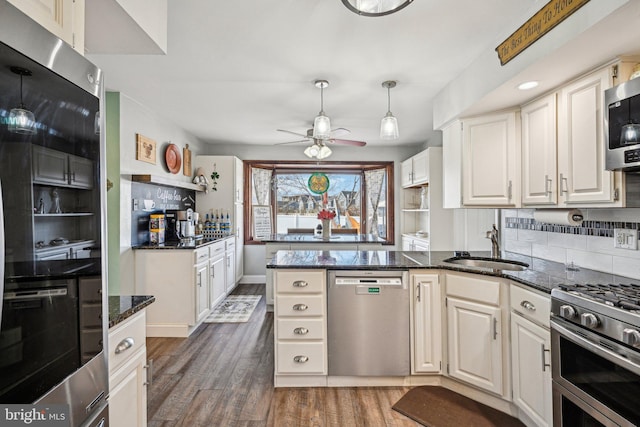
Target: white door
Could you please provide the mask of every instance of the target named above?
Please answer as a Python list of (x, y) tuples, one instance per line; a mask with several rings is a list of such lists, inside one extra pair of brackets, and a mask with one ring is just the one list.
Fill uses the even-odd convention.
[(522, 107), (521, 112), (522, 128), (521, 132), (522, 154), (522, 205), (557, 205), (557, 158), (556, 153), (557, 149), (556, 126), (556, 94), (554, 93)]
[(195, 282), (196, 290), (195, 294), (196, 298), (196, 314), (195, 312), (196, 323), (206, 316), (209, 308), (208, 289), (209, 265), (208, 261), (195, 265)]
[(561, 89), (558, 101), (558, 165), (560, 202), (564, 204), (614, 202), (614, 173), (605, 169), (604, 158), (605, 154), (603, 120), (603, 91), (611, 86), (610, 71), (607, 67)]
[(515, 112), (510, 112), (467, 119), (463, 120), (462, 172), (463, 204), (469, 206), (515, 206), (519, 205), (520, 183), (519, 175), (520, 150), (519, 119)]
[(234, 158), (234, 172), (235, 180), (234, 178), (235, 196), (235, 203), (243, 203), (244, 193), (244, 166), (243, 161), (235, 157)]
[(427, 275), (420, 274), (412, 277), (414, 309), (414, 338), (413, 365), (415, 373), (439, 373), (441, 369), (442, 348), (441, 341), (441, 293), (438, 274)]
[(147, 405), (146, 374), (145, 370), (146, 358), (146, 351), (140, 351), (128, 361), (117, 371), (110, 376), (111, 387), (109, 395), (109, 422), (111, 426), (128, 427), (145, 427), (147, 424)]
[(403, 187), (410, 186), (412, 185), (413, 166), (412, 165), (413, 159), (409, 158), (401, 163), (401, 182)]
[(552, 426), (552, 383), (550, 363), (550, 332), (516, 314), (512, 313), (511, 318), (511, 326), (513, 382), (513, 402), (539, 426)]
[(209, 271), (210, 275), (209, 280), (209, 307), (212, 308), (220, 302), (225, 296), (225, 263), (226, 259), (223, 255), (209, 261)]
[(447, 302), (449, 369), (449, 375), (492, 392), (501, 395), (503, 391), (502, 376), (502, 353), (501, 312), (499, 308), (464, 300), (448, 297)]
[(225, 292), (228, 293), (235, 287), (236, 280), (235, 275), (235, 245), (232, 250), (226, 252), (225, 260), (226, 258), (225, 275), (226, 279)]
[(413, 171), (412, 180), (414, 185), (419, 184), (427, 183), (429, 180), (429, 165), (428, 152), (425, 150), (413, 156)]
[(235, 280), (238, 281), (243, 277), (244, 271), (244, 225), (243, 221), (244, 217), (244, 204), (235, 204), (234, 207), (235, 212), (234, 215), (234, 232), (236, 236), (235, 243), (235, 271), (236, 269)]

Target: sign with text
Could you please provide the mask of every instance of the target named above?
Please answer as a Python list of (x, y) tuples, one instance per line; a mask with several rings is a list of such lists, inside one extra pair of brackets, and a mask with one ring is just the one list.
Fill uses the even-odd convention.
[(253, 236), (253, 240), (261, 240), (269, 237), (272, 233), (271, 207), (267, 205), (253, 205), (252, 208)]
[(70, 423), (69, 406), (64, 404), (4, 404), (0, 406), (0, 427), (18, 426), (69, 427)]
[(504, 65), (531, 45), (549, 31), (584, 5), (590, 0), (551, 0), (532, 17), (520, 27), (495, 49), (498, 54), (501, 64)]

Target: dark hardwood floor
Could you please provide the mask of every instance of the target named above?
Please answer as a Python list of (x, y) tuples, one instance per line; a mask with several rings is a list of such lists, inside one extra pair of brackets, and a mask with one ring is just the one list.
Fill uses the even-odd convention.
[[(273, 388), (274, 361), (273, 348), (273, 313), (267, 313), (263, 297), (248, 323), (204, 324), (188, 338), (147, 338), (147, 357), (154, 360), (153, 384), (148, 387), (148, 427), (173, 426), (222, 426), (254, 427), (261, 426), (417, 426), (418, 424), (390, 408), (410, 387), (314, 388)], [(238, 285), (233, 294), (262, 294), (264, 285)]]

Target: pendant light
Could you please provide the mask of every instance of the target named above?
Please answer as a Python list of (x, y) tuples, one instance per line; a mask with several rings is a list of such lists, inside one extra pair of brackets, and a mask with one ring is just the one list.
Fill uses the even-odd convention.
[(381, 121), (380, 138), (384, 140), (391, 140), (399, 138), (399, 133), (397, 119), (393, 115), (390, 110), (390, 89), (395, 87), (397, 83), (396, 81), (386, 81), (382, 83), (383, 87), (387, 88), (388, 94), (388, 111)]
[(32, 75), (32, 71), (21, 67), (13, 66), (9, 69), (14, 73), (20, 75), (20, 103), (17, 108), (14, 108), (10, 110), (8, 121), (8, 128), (9, 132), (23, 134), (36, 134), (35, 124), (36, 125), (34, 114), (26, 108), (23, 102), (23, 77)]
[(342, 0), (343, 4), (350, 10), (358, 15), (372, 17), (387, 15), (398, 11), (409, 5), (414, 0)]
[(314, 120), (313, 133), (313, 138), (318, 139), (329, 139), (331, 130), (330, 121), (329, 117), (324, 114), (323, 107), (323, 92), (324, 88), (328, 87), (329, 82), (325, 80), (315, 80), (315, 86), (321, 89), (321, 109), (318, 115)]

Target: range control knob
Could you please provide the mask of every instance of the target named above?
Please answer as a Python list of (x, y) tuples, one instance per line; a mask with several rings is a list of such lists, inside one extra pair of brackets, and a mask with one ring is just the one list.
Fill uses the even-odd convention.
[(626, 344), (640, 349), (640, 331), (634, 329), (628, 328), (623, 329), (622, 341)]
[(560, 316), (566, 319), (570, 320), (576, 317), (577, 314), (575, 309), (571, 306), (567, 305), (561, 305), (560, 308), (559, 313), (560, 311)]
[(580, 323), (584, 326), (591, 328), (596, 328), (600, 325), (600, 321), (599, 320), (594, 314), (590, 313), (583, 313), (580, 319)]

